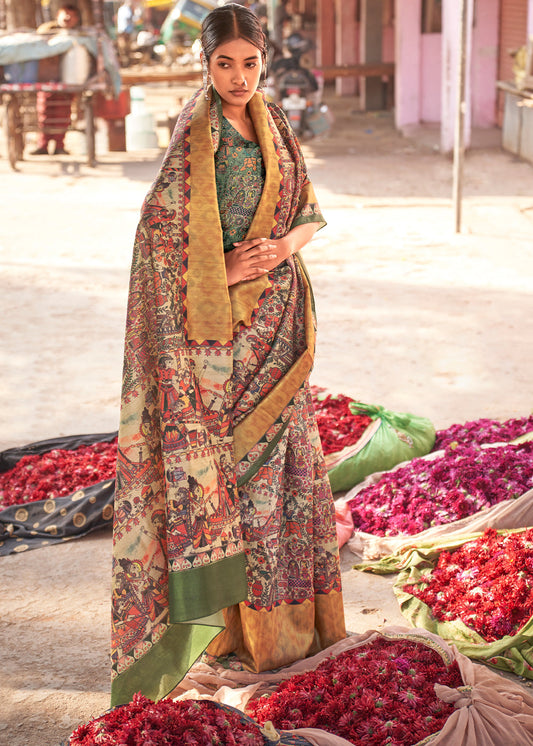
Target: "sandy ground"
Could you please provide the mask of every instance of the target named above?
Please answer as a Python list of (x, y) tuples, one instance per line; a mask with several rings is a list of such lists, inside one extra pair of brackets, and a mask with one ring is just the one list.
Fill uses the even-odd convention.
[[(336, 122), (330, 137), (304, 144), (306, 158), (328, 225), (304, 252), (314, 283), (319, 323), (318, 351), (311, 382), (371, 403), (430, 417), (437, 428), (479, 417), (510, 418), (532, 411), (533, 316), (532, 291), (533, 167), (499, 150), (499, 133), (483, 133), (466, 157), (461, 233), (456, 234), (452, 201), (452, 162), (435, 148), (436, 133), (428, 128), (407, 139), (394, 130), (390, 113), (362, 114), (347, 100), (335, 103)], [(110, 431), (117, 429), (126, 297), (132, 243), (139, 207), (161, 159), (161, 151), (106, 153), (104, 131), (97, 139), (98, 167), (90, 170), (80, 154), (83, 144), (74, 132), (68, 141), (74, 155), (55, 158), (28, 158), (12, 173), (3, 152), (0, 161), (0, 199), (3, 206), (0, 227), (0, 296), (1, 312), (0, 449), (60, 435)], [(0, 679), (0, 744), (15, 746), (57, 746), (78, 725), (107, 710), (109, 700), (110, 534), (105, 530), (76, 541), (2, 558), (0, 632), (2, 675)], [(367, 576), (351, 569), (355, 559), (346, 548), (341, 551), (347, 627), (354, 632), (404, 622), (391, 590), (393, 579)], [(166, 87), (150, 92), (149, 105), (160, 114), (174, 108), (178, 92)]]

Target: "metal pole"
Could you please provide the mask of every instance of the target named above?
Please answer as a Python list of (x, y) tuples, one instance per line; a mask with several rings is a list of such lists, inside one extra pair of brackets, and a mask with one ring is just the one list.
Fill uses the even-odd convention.
[(460, 0), (460, 19), (461, 23), (460, 34), (460, 41), (457, 76), (456, 114), (454, 140), (453, 181), (453, 200), (455, 219), (455, 232), (459, 233), (461, 229), (462, 188), (464, 156), (464, 125), (466, 105), (465, 96), (465, 84), (467, 41), (468, 0)]

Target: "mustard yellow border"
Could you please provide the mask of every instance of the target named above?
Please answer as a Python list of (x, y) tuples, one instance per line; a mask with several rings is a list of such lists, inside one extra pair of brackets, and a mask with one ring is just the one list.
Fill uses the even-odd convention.
[[(209, 114), (210, 102), (201, 96), (197, 101), (191, 120), (190, 143), (190, 202), (189, 206), (187, 286), (187, 327), (188, 339), (197, 341), (214, 340), (224, 343), (231, 339), (233, 328), (239, 323), (250, 324), (253, 311), (257, 306), (260, 296), (271, 283), (266, 275), (251, 281), (240, 283), (228, 289), (227, 285), (223, 249), (223, 237), (218, 208), (216, 189), (214, 157)], [(267, 112), (261, 94), (256, 93), (249, 104), (249, 109), (260, 144), (266, 171), (266, 177), (261, 198), (247, 237), (270, 238), (275, 222), (275, 213), (281, 181), (281, 175)]]
[(190, 139), (190, 175), (189, 182), (190, 192), (186, 281), (187, 285), (187, 297), (186, 302), (188, 339), (197, 341), (216, 340), (224, 343), (232, 339), (231, 312), (223, 252), (223, 238), (218, 209), (215, 178), (215, 169), (209, 117), (209, 102), (201, 96), (195, 106), (191, 120)]
[(251, 413), (234, 428), (234, 457), (236, 462), (243, 458), (276, 420), (309, 375), (313, 365), (316, 338), (314, 320), (312, 291), (307, 277), (302, 273), (305, 290), (305, 313), (306, 349), (281, 380), (275, 385), (271, 391), (255, 408)]

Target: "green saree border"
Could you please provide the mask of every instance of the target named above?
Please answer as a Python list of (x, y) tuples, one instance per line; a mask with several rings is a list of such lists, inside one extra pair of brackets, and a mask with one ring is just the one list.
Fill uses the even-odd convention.
[(223, 627), (197, 624), (172, 624), (166, 630), (158, 642), (138, 660), (111, 682), (111, 707), (130, 702), (134, 694), (138, 692), (155, 701), (163, 698), (171, 692), (214, 638), (220, 633)]
[(178, 624), (209, 616), (222, 608), (241, 602), (247, 597), (246, 559), (243, 551), (217, 562), (203, 566), (169, 574), (169, 619), (172, 624)]
[(184, 676), (209, 644), (224, 628), (223, 617), (217, 613), (223, 608), (243, 601), (247, 595), (246, 562), (244, 553), (240, 552), (216, 563), (176, 573), (169, 573), (169, 624), (159, 640), (152, 645), (145, 653), (122, 673), (118, 674), (111, 684), (111, 707), (129, 702), (137, 691), (156, 702), (170, 693)]
[[(238, 488), (242, 486), (254, 476), (269, 458), (285, 432), (289, 424), (290, 418), (288, 418), (282, 425), (278, 432), (270, 442), (261, 455), (242, 476), (237, 479), (237, 486)], [(290, 401), (288, 406), (292, 404), (293, 400)]]

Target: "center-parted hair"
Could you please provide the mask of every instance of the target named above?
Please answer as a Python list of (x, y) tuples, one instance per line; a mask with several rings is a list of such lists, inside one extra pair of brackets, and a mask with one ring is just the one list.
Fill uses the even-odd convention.
[(266, 38), (259, 20), (255, 14), (244, 6), (234, 3), (230, 3), (214, 9), (206, 16), (202, 24), (201, 37), (202, 49), (208, 62), (215, 49), (222, 44), (237, 39), (243, 39), (254, 45), (261, 53), (264, 65), (266, 61)]

